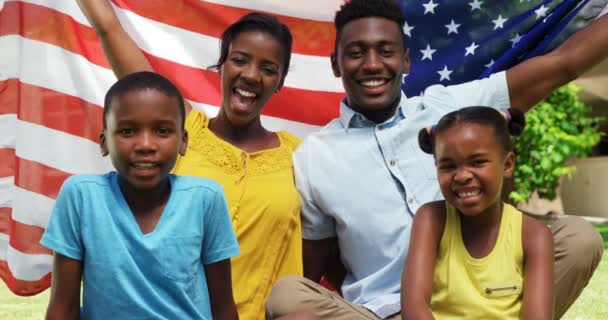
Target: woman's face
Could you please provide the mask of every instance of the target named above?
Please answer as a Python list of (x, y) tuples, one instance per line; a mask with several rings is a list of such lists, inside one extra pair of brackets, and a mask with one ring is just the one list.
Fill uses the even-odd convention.
[(238, 34), (230, 44), (227, 58), (220, 69), (222, 89), (222, 111), (231, 123), (236, 126), (248, 124), (255, 119), (259, 118), (261, 111), (273, 93), (279, 90), (283, 83), (282, 75), (284, 70), (283, 59), (283, 49), (279, 41), (268, 33), (261, 31), (245, 31)]

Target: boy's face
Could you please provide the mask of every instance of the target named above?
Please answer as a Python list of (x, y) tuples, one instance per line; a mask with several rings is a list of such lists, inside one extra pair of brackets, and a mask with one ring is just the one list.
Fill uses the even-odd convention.
[(401, 95), (401, 85), (403, 74), (409, 71), (409, 54), (405, 48), (400, 27), (396, 22), (382, 17), (366, 17), (349, 22), (342, 28), (336, 51), (331, 55), (332, 66), (335, 76), (341, 77), (347, 96), (348, 103), (351, 108), (364, 114), (371, 112), (396, 108)]
[(173, 167), (179, 154), (184, 155), (186, 150), (187, 142), (187, 134), (181, 124), (181, 116), (179, 110), (178, 100), (154, 89), (141, 89), (126, 92), (113, 98), (111, 103), (112, 107), (107, 116), (107, 127), (101, 135), (100, 140), (101, 149), (104, 156), (109, 154), (113, 165), (123, 179), (137, 189), (150, 189), (159, 185), (164, 179)]

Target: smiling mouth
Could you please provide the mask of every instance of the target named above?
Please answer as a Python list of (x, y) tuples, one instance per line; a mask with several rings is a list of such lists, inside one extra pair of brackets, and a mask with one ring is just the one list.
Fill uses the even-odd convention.
[(476, 191), (458, 192), (456, 193), (459, 198), (463, 199), (467, 199), (476, 197), (480, 195), (481, 194), (481, 190), (474, 190)]
[(369, 88), (377, 88), (382, 86), (389, 82), (385, 79), (373, 79), (371, 80), (366, 80), (358, 82), (364, 87)]
[(158, 167), (158, 165), (157, 163), (145, 162), (134, 162), (136, 163), (132, 163), (131, 166), (136, 169), (144, 170), (151, 169)]
[(257, 94), (253, 92), (239, 88), (234, 88), (233, 93), (231, 100), (232, 105), (234, 110), (238, 112), (245, 112), (243, 113), (249, 112), (249, 110), (253, 104), (257, 97)]

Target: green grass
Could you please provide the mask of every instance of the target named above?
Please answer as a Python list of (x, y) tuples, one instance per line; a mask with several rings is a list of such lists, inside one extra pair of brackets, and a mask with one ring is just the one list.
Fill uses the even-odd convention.
[[(608, 319), (608, 252), (605, 253), (594, 275), (587, 286), (574, 304), (568, 311), (562, 319), (569, 320), (601, 320)], [(0, 281), (0, 319), (5, 320), (39, 320), (44, 318), (44, 311), (48, 302), (49, 296), (49, 290), (35, 296), (29, 297), (20, 297), (12, 294), (4, 284)], [(595, 226), (604, 239), (604, 248), (608, 251), (608, 225)]]

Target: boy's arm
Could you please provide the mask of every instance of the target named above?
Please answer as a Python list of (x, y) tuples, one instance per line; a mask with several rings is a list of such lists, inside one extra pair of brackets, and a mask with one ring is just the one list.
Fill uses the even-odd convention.
[(78, 320), (80, 316), (80, 294), (82, 271), (82, 266), (81, 261), (72, 259), (60, 254), (55, 253), (53, 261), (53, 265), (51, 285), (51, 292), (50, 299), (46, 314), (46, 320), (70, 320), (68, 319)]
[(546, 226), (530, 217), (524, 215), (522, 229), (522, 236), (524, 256), (524, 279), (523, 288), (522, 319), (553, 319), (554, 300), (553, 289), (553, 264), (554, 266), (552, 236), (549, 230)]
[(605, 15), (574, 34), (557, 48), (547, 54), (529, 59), (507, 70), (507, 80), (511, 106), (525, 112), (529, 110), (554, 90), (563, 85), (573, 80), (608, 56), (608, 15)]
[(233, 298), (231, 274), (231, 269), (230, 258), (213, 263), (204, 265), (210, 300), (210, 304), (212, 313), (212, 318), (221, 320), (230, 319), (238, 319), (238, 312)]
[[(129, 35), (123, 28), (114, 11), (109, 0), (76, 0), (87, 19), (96, 32), (102, 44), (103, 49), (115, 75), (119, 79), (131, 73), (142, 71), (154, 71), (152, 67), (140, 49)], [(185, 104), (187, 114), (191, 110), (191, 106), (187, 101)]]
[(411, 235), (409, 250), (402, 276), (401, 293), (401, 299), (402, 315), (403, 319), (434, 319), (430, 307), (435, 262), (440, 241), (442, 236), (445, 223), (445, 203), (441, 201), (426, 204), (419, 209), (414, 218)]

